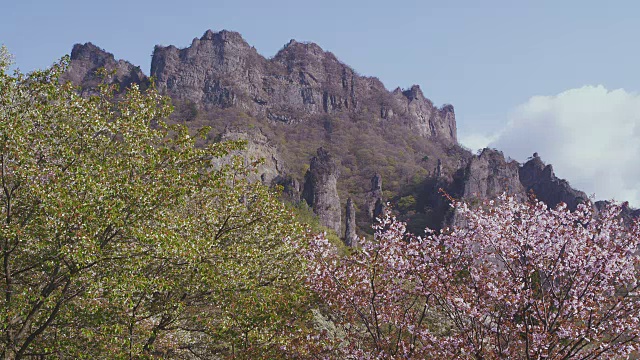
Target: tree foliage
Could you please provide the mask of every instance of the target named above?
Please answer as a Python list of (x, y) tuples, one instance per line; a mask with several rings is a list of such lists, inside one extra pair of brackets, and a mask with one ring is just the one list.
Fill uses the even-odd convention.
[(168, 125), (162, 120), (172, 111), (169, 102), (152, 89), (142, 93), (135, 85), (116, 100), (113, 87), (103, 86), (99, 96), (81, 98), (70, 84), (61, 84), (57, 78), (66, 69), (68, 58), (50, 68), (28, 74), (8, 74), (8, 58), (3, 55), (0, 70), (0, 305), (0, 357), (14, 359), (29, 357), (58, 358), (222, 357), (269, 358), (286, 356), (287, 345), (295, 341), (303, 327), (306, 299), (302, 278), (304, 266), (296, 248), (307, 234), (268, 188), (246, 181), (247, 170), (241, 158), (226, 155), (243, 146), (240, 142), (227, 142), (198, 147), (185, 127)]
[(619, 216), (621, 207), (613, 205), (595, 215), (587, 205), (580, 205), (575, 212), (568, 211), (565, 204), (550, 210), (541, 202), (520, 203), (503, 195), (499, 200), (473, 209), (462, 203), (455, 203), (457, 215), (465, 219), (465, 226), (419, 237), (408, 234), (403, 224), (387, 216), (377, 227), (374, 241), (361, 240), (362, 250), (347, 257), (340, 257), (321, 236), (313, 240), (309, 255), (310, 276), (307, 280), (328, 305), (327, 315), (336, 325), (336, 329), (325, 336), (327, 353), (343, 358), (359, 358), (578, 359), (623, 358), (640, 349), (639, 249), (640, 239), (638, 224), (627, 228)]

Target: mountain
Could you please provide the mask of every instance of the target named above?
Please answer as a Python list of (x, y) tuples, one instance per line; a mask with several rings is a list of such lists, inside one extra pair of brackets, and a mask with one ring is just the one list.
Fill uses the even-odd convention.
[(148, 78), (139, 67), (123, 60), (115, 60), (113, 54), (108, 53), (89, 42), (85, 44), (75, 44), (71, 53), (71, 61), (68, 71), (62, 76), (63, 80), (67, 80), (77, 85), (81, 85), (83, 90), (83, 95), (91, 95), (97, 93), (96, 88), (102, 81), (102, 77), (96, 72), (100, 68), (105, 68), (109, 82), (118, 84), (123, 90), (134, 83), (141, 85), (142, 88), (146, 88), (149, 83)]
[(288, 124), (295, 124), (310, 120), (315, 116), (342, 113), (354, 115), (364, 115), (371, 112), (390, 122), (403, 122), (411, 129), (426, 138), (436, 139), (447, 144), (456, 144), (456, 127), (453, 107), (449, 105), (437, 108), (423, 94), (417, 84), (405, 91), (398, 89), (390, 93), (377, 78), (359, 76), (354, 70), (342, 63), (331, 52), (326, 52), (314, 43), (303, 43), (292, 40), (271, 59), (264, 58), (236, 32), (224, 31), (216, 33), (209, 30), (199, 39), (195, 38), (190, 46), (181, 50), (171, 45), (167, 47), (155, 46), (151, 66), (151, 75), (155, 77), (158, 88), (175, 100), (193, 102), (204, 108), (221, 107), (235, 107), (243, 109), (250, 115)]
[[(556, 178), (550, 165), (545, 165), (536, 154), (523, 165), (508, 159), (496, 149), (485, 149), (476, 156), (457, 143), (455, 112), (452, 105), (435, 106), (417, 85), (388, 91), (378, 78), (362, 76), (316, 44), (291, 40), (272, 58), (263, 57), (236, 32), (208, 30), (188, 47), (180, 49), (173, 46), (155, 46), (151, 64), (151, 74), (158, 89), (172, 99), (176, 110), (170, 121), (183, 123), (193, 130), (207, 124), (213, 128), (207, 140), (244, 139), (248, 141), (249, 156), (266, 158), (256, 177), (268, 184), (281, 184), (289, 200), (307, 203), (325, 225), (343, 235), (345, 226), (341, 219), (349, 219), (348, 237), (352, 239), (354, 218), (360, 232), (368, 232), (372, 221), (388, 200), (414, 232), (426, 227), (439, 228), (454, 221), (442, 191), (456, 197), (472, 200), (490, 198), (505, 191), (523, 200), (532, 193), (552, 206), (565, 201), (571, 208), (588, 199), (585, 194), (572, 188), (566, 181)], [(136, 83), (147, 87), (149, 79), (139, 68), (91, 44), (73, 46), (70, 68), (63, 78), (79, 86), (82, 94), (92, 94), (100, 80), (95, 73), (101, 66), (114, 73), (106, 81), (126, 86)]]

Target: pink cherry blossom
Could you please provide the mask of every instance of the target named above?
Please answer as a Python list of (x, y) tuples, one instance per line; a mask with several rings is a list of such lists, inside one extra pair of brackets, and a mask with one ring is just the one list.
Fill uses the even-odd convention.
[(571, 213), (563, 203), (554, 210), (535, 200), (524, 204), (504, 195), (473, 209), (463, 202), (452, 203), (458, 216), (465, 219), (463, 228), (445, 229), (438, 233), (428, 230), (422, 238), (407, 233), (405, 225), (386, 213), (376, 226), (374, 239), (360, 239), (361, 248), (349, 255), (342, 255), (322, 236), (316, 237), (309, 248), (309, 284), (326, 306), (323, 312), (334, 328), (325, 334), (327, 358), (368, 359), (380, 358), (571, 359), (623, 358), (640, 351), (639, 246), (639, 228), (637, 223), (627, 226), (620, 218), (620, 207), (613, 204), (595, 215), (590, 205), (581, 205)]

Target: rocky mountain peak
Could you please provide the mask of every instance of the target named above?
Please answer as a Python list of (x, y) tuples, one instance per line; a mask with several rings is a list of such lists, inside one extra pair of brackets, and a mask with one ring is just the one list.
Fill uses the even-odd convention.
[(402, 90), (398, 88), (391, 93), (401, 108), (403, 113), (408, 115), (407, 126), (422, 136), (428, 138), (437, 138), (445, 140), (445, 143), (453, 144), (457, 143), (457, 129), (454, 110), (452, 105), (446, 105), (441, 108), (437, 108), (432, 101), (425, 97), (419, 85), (412, 85), (408, 90)]
[(157, 45), (154, 49), (151, 66), (151, 74), (156, 77), (157, 88), (177, 101), (194, 103), (200, 107), (209, 108), (213, 107), (224, 108), (241, 105), (238, 99), (239, 95), (252, 91), (259, 75), (267, 61), (236, 32), (224, 30), (216, 33), (208, 29), (200, 39), (194, 39), (189, 47), (181, 49), (171, 46), (166, 47)]
[(343, 92), (349, 88), (351, 78), (355, 76), (354, 70), (342, 63), (330, 52), (323, 50), (318, 44), (311, 42), (301, 42), (294, 40), (290, 40), (271, 60), (275, 69), (282, 65), (291, 76), (290, 78), (302, 85), (309, 86), (319, 86), (325, 88), (330, 88)]
[(424, 95), (419, 85), (412, 85), (411, 88), (401, 92), (409, 101), (419, 100), (421, 100), (425, 99)]
[[(271, 59), (266, 59), (244, 40), (238, 32), (224, 30), (218, 31), (208, 30), (199, 38), (194, 38), (190, 46), (180, 49), (174, 46), (155, 46), (151, 66), (151, 75), (155, 77), (157, 88), (180, 104), (206, 109), (227, 108), (237, 108), (252, 116), (289, 124), (296, 124), (318, 116), (330, 114), (344, 114), (355, 117), (376, 115), (385, 120), (406, 126), (423, 136), (450, 145), (456, 144), (456, 128), (453, 107), (448, 105), (438, 110), (416, 84), (405, 90), (397, 89), (390, 93), (377, 78), (361, 76), (350, 67), (342, 63), (330, 52), (324, 50), (316, 43), (291, 40)], [(117, 61), (111, 54), (90, 43), (75, 45), (72, 54), (72, 68), (67, 77), (71, 81), (88, 89), (94, 87), (100, 82), (92, 77), (98, 67), (103, 67), (118, 72), (113, 81), (127, 86), (134, 82), (147, 83), (147, 78), (138, 68), (122, 60)]]
[(528, 161), (523, 164), (520, 172), (521, 176), (521, 179), (525, 185), (529, 186), (534, 180), (537, 181), (544, 179), (546, 181), (551, 181), (557, 179), (554, 172), (551, 164), (548, 165), (544, 163), (540, 157), (535, 153)]
[[(350, 67), (342, 63), (330, 52), (324, 50), (315, 43), (292, 40), (271, 59), (264, 58), (236, 32), (226, 30), (218, 31), (207, 30), (200, 38), (195, 38), (188, 47), (180, 49), (173, 46), (155, 46), (151, 64), (151, 73), (159, 90), (173, 99), (176, 105), (184, 105), (208, 111), (223, 108), (236, 108), (253, 117), (293, 125), (322, 116), (375, 117), (386, 120), (390, 124), (404, 126), (424, 137), (449, 145), (456, 145), (456, 127), (453, 107), (448, 106), (438, 109), (423, 93), (419, 86), (414, 85), (407, 90), (398, 89), (390, 93), (377, 78), (361, 76)], [(129, 86), (132, 82), (145, 83), (149, 81), (139, 69), (124, 61), (116, 61), (113, 55), (89, 43), (82, 45), (76, 45), (72, 53), (72, 68), (67, 77), (75, 84), (88, 88), (94, 88), (100, 82), (93, 77), (97, 68), (102, 67), (118, 72), (112, 81)]]
[(218, 32), (215, 32), (209, 29), (203, 35), (200, 39), (203, 40), (212, 40), (219, 43), (231, 43), (244, 44), (248, 45), (240, 33), (233, 31), (226, 30), (222, 30)]
[(318, 44), (311, 42), (300, 42), (294, 39), (291, 39), (274, 57), (274, 59), (287, 57), (288, 56), (310, 56), (321, 57), (330, 56), (336, 58), (333, 54), (329, 52), (325, 52)]
[[(200, 48), (200, 42), (207, 42), (223, 51), (226, 49), (233, 49), (231, 53), (240, 51), (255, 52), (255, 51), (244, 39), (240, 33), (234, 31), (224, 30), (217, 32), (211, 30), (207, 30), (200, 39), (196, 38), (192, 41), (191, 47)], [(220, 54), (224, 57), (225, 54)]]
[(574, 210), (578, 204), (588, 201), (588, 196), (583, 192), (572, 188), (566, 180), (557, 178), (551, 165), (546, 165), (536, 153), (519, 169), (519, 177), (521, 182), (528, 192), (532, 192), (540, 200), (544, 202), (551, 207), (555, 207), (558, 203), (563, 202), (567, 204), (570, 209)]
[(83, 44), (75, 44), (72, 49), (71, 55), (71, 59), (77, 61), (90, 61), (96, 65), (105, 65), (116, 61), (113, 54), (109, 53), (90, 42)]
[(451, 145), (456, 143), (455, 115), (451, 109), (437, 109), (424, 95), (417, 84), (401, 94), (388, 92), (377, 78), (360, 76), (353, 69), (339, 61), (332, 53), (324, 50), (316, 43), (291, 40), (271, 59), (267, 59), (246, 43), (239, 33), (224, 30), (219, 32), (208, 30), (200, 39), (194, 39), (189, 47), (180, 50), (172, 46), (155, 46), (150, 72), (156, 79), (157, 88), (175, 100), (197, 104), (201, 109), (238, 108), (252, 116), (267, 119), (274, 122), (294, 125), (321, 116), (339, 114), (356, 117), (376, 115), (395, 124), (405, 125), (412, 129), (417, 129), (420, 135)]
[(455, 113), (453, 105), (449, 104), (445, 104), (439, 109), (438, 110), (440, 115), (443, 120), (444, 118), (446, 122), (451, 123), (455, 123)]
[(503, 153), (494, 149), (484, 148), (479, 156), (474, 156), (469, 163), (466, 170), (466, 178), (463, 195), (467, 199), (479, 198), (484, 199), (495, 197), (505, 192), (521, 200), (525, 200), (525, 191), (519, 179), (519, 164), (515, 161), (510, 161), (504, 157)]
[[(81, 86), (81, 93), (84, 95), (89, 95), (97, 93), (97, 85), (104, 81), (118, 84), (122, 90), (134, 83), (139, 85), (144, 89), (148, 84), (148, 79), (139, 67), (132, 64), (124, 60), (116, 60), (113, 54), (106, 51), (90, 42), (83, 44), (74, 44), (71, 54), (71, 62), (69, 68), (61, 78), (62, 81), (68, 81), (77, 86)], [(97, 70), (103, 67), (109, 74), (105, 80), (98, 75)]]
[[(389, 198), (398, 194), (400, 172), (406, 174), (406, 181), (428, 168), (433, 178), (425, 180), (424, 194), (414, 194), (431, 218), (417, 218), (436, 226), (446, 220), (448, 208), (437, 190), (442, 188), (450, 194), (468, 199), (493, 197), (505, 191), (523, 200), (530, 191), (551, 207), (563, 201), (573, 208), (588, 197), (555, 176), (552, 166), (544, 163), (537, 154), (523, 165), (505, 158), (499, 151), (486, 149), (476, 156), (457, 146), (455, 111), (452, 105), (435, 106), (424, 94), (419, 85), (388, 91), (378, 78), (362, 76), (315, 43), (291, 40), (271, 59), (264, 58), (236, 32), (207, 30), (200, 38), (194, 38), (189, 47), (155, 46), (151, 67), (158, 89), (173, 100), (178, 118), (196, 126), (211, 123), (218, 133), (216, 138), (248, 140), (248, 158), (263, 157), (267, 160), (256, 175), (262, 182), (284, 184), (286, 193), (295, 201), (304, 198), (319, 216), (321, 224), (341, 232), (341, 205), (337, 189), (354, 197), (347, 209), (349, 226), (344, 239), (353, 237), (355, 209), (360, 208), (364, 222), (370, 221), (382, 212), (385, 202), (380, 174), (370, 178), (378, 154), (357, 156), (347, 142), (367, 147), (372, 139), (380, 156), (393, 160), (394, 168), (383, 170)], [(144, 85), (149, 81), (140, 69), (91, 43), (73, 46), (70, 67), (62, 78), (80, 86), (83, 94), (92, 94), (103, 80), (95, 74), (101, 66), (113, 73), (105, 80), (126, 87), (133, 83)], [(323, 144), (332, 149), (332, 155), (320, 147), (312, 159), (307, 174), (301, 164), (309, 160), (305, 154)], [(338, 179), (343, 169), (344, 182), (356, 183), (357, 190), (339, 184)], [(409, 143), (401, 143), (394, 140), (408, 133), (415, 134)], [(415, 151), (417, 156), (400, 157), (401, 153)], [(383, 151), (386, 147), (403, 149), (396, 153)], [(246, 131), (254, 127), (261, 130), (256, 132)], [(359, 161), (367, 165), (358, 170)], [(304, 188), (300, 185), (304, 173)]]

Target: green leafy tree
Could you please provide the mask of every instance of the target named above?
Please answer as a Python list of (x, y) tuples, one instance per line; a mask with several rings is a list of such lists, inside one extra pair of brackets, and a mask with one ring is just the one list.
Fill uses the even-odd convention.
[[(304, 266), (297, 247), (306, 233), (269, 189), (246, 180), (248, 169), (240, 158), (227, 155), (243, 146), (238, 142), (215, 143), (205, 147), (195, 147), (195, 138), (184, 127), (167, 125), (164, 121), (172, 106), (152, 88), (143, 93), (135, 85), (116, 100), (113, 87), (103, 85), (99, 96), (81, 98), (70, 84), (61, 84), (58, 79), (66, 69), (68, 58), (48, 69), (27, 74), (8, 74), (9, 57), (3, 49), (0, 66), (0, 358), (93, 358), (198, 357), (270, 358), (287, 357), (299, 337), (304, 336), (306, 294), (302, 279)], [(206, 136), (207, 128), (197, 135)]]

